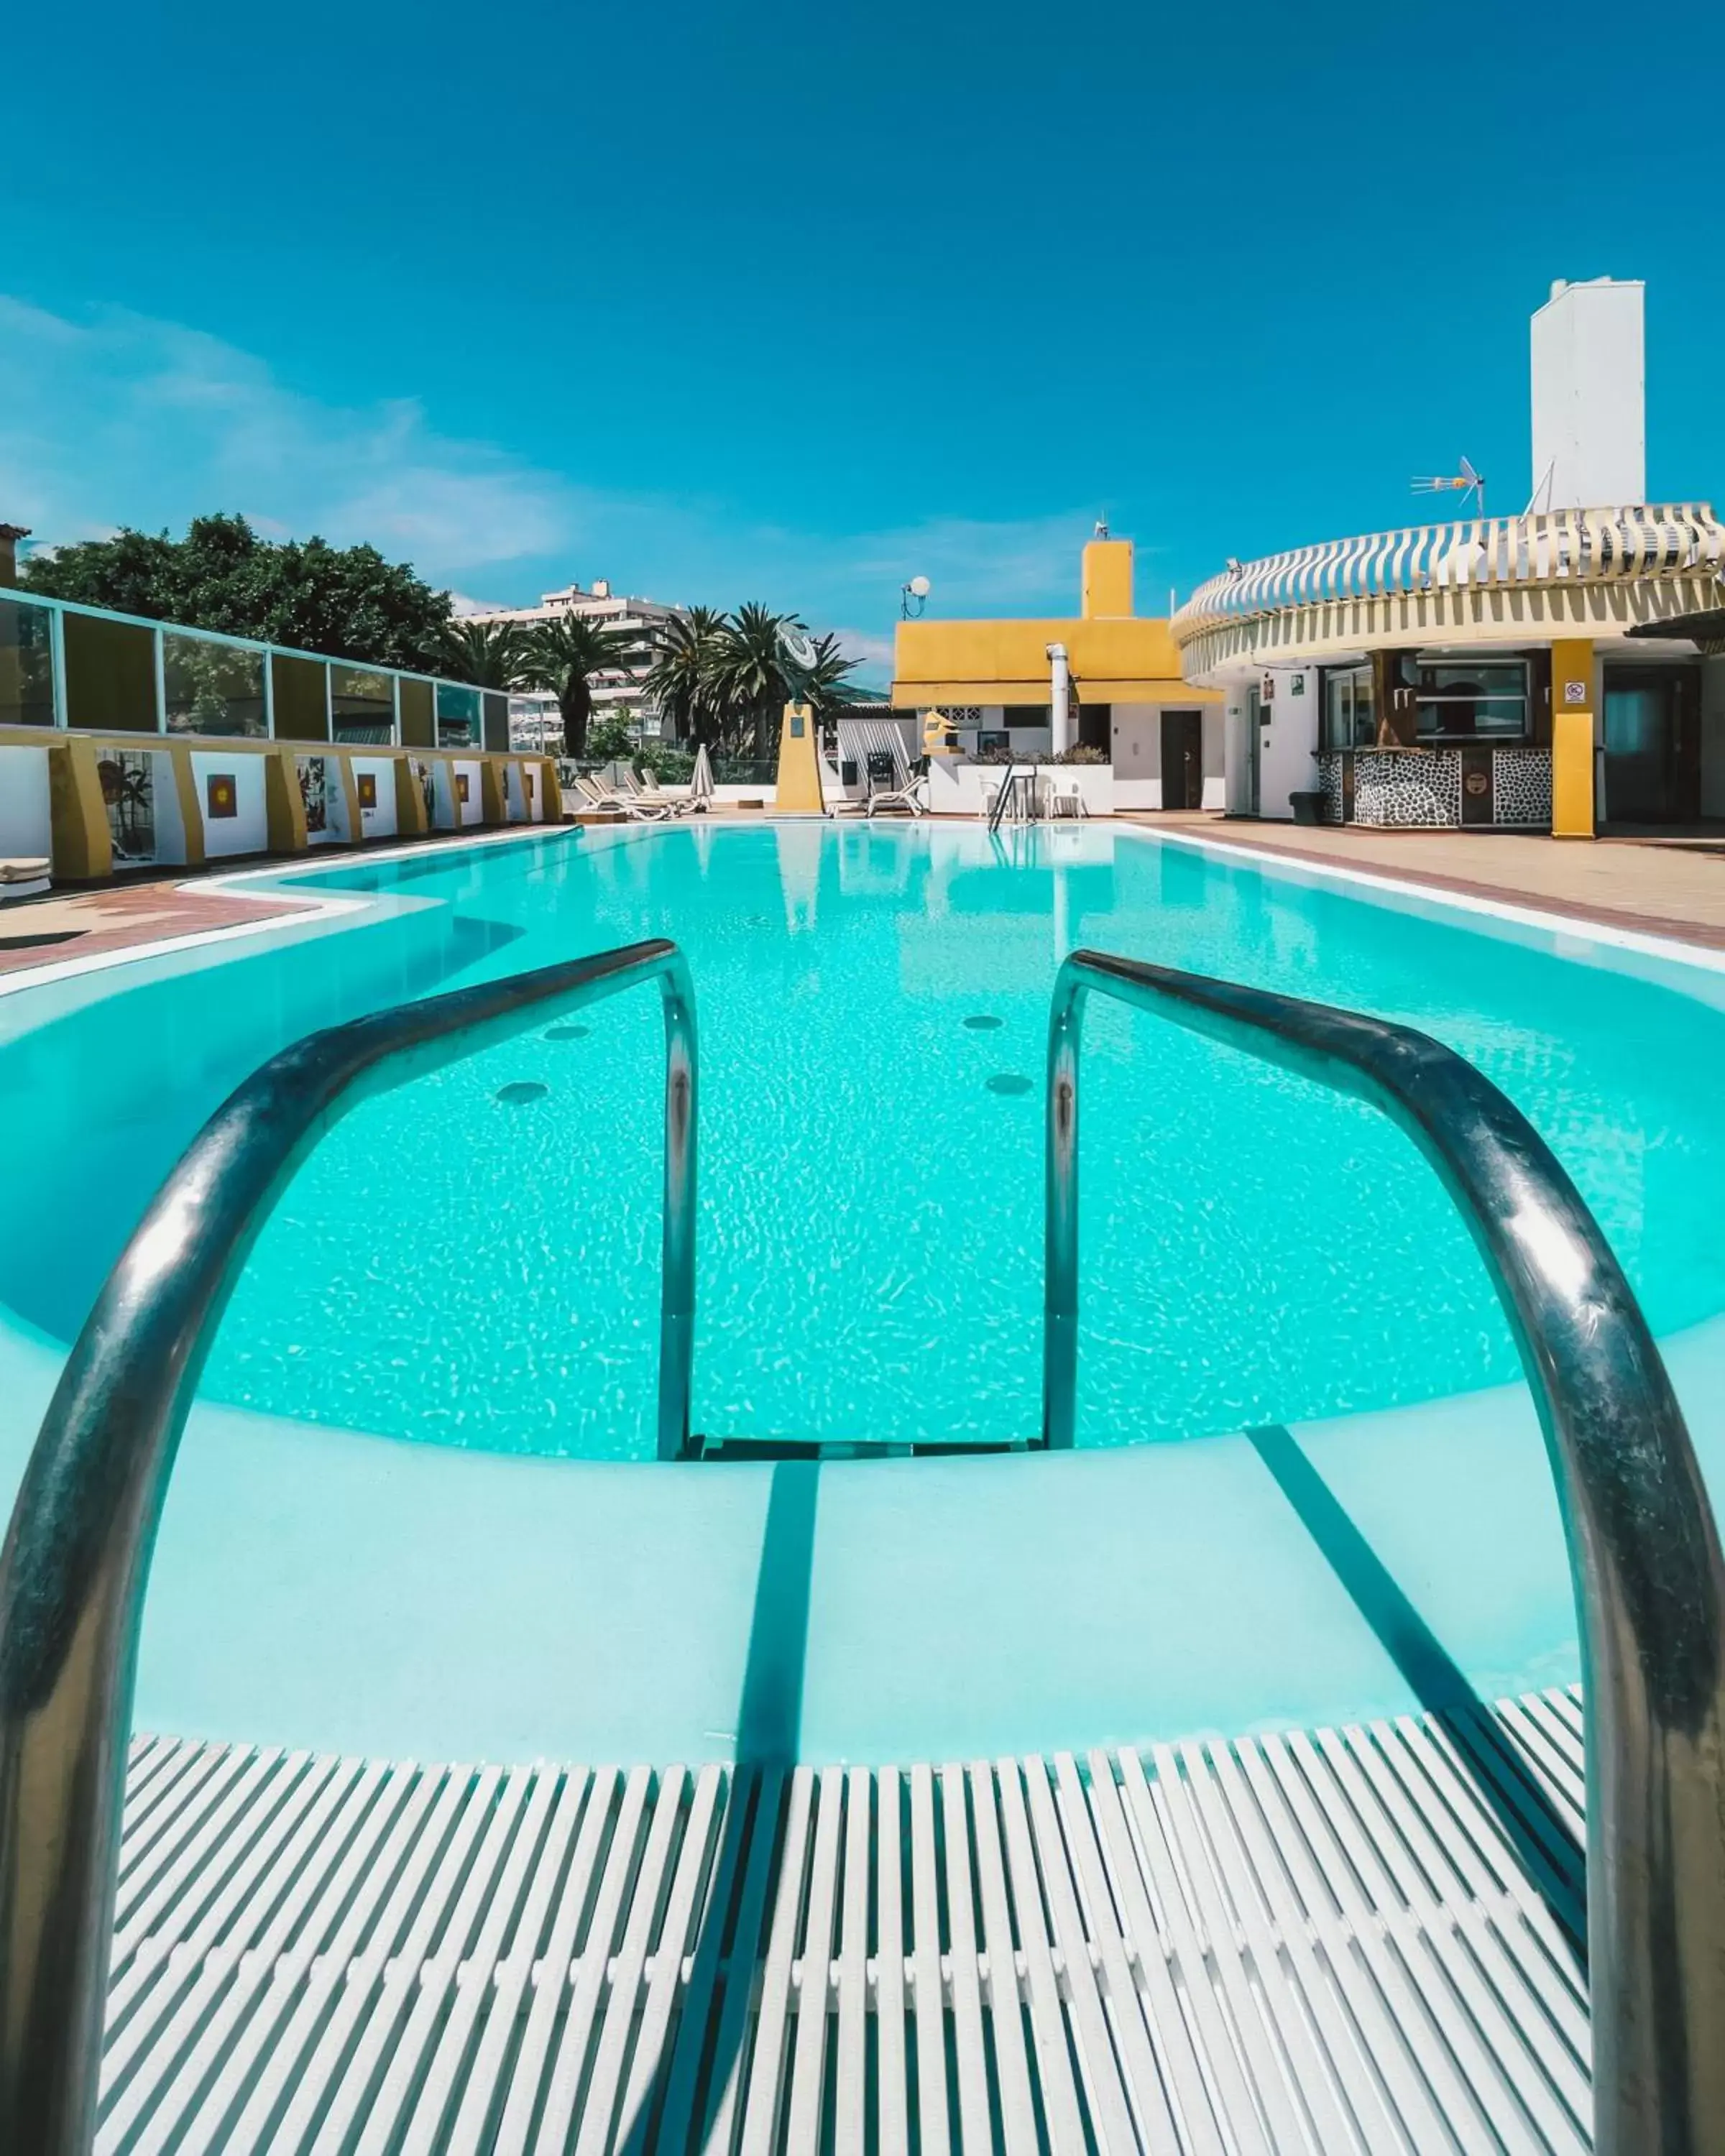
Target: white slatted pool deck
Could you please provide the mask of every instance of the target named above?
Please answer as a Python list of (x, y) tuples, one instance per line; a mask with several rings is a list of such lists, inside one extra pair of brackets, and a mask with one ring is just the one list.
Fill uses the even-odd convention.
[(1511, 1702), (1480, 1727), (1417, 1719), (1307, 1735), (896, 1770), (434, 1767), (139, 1738), (131, 1761), (105, 2062), (100, 2150), (385, 2156), (538, 2151), (947, 2152), (1335, 2152), (1581, 2150), (1589, 2146), (1587, 1986), (1566, 1926), (1579, 1927), (1576, 1868), (1551, 1820), (1581, 1834), (1580, 1707), (1561, 1691)]

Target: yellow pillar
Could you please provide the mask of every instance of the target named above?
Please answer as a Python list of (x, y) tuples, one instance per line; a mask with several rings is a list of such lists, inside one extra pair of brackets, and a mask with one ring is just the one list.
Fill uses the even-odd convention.
[(1594, 674), (1594, 649), (1591, 639), (1556, 639), (1552, 650), (1553, 836), (1590, 839), (1595, 835)]
[(1130, 540), (1096, 539), (1087, 543), (1083, 549), (1081, 578), (1081, 616), (1086, 619), (1132, 618), (1133, 612), (1133, 545)]
[(398, 834), (406, 836), (425, 835), (429, 829), (424, 798), (414, 759), (404, 755), (393, 757)]
[(813, 706), (804, 703), (788, 703), (784, 706), (778, 766), (775, 803), (776, 813), (819, 814), (825, 813), (819, 754), (819, 736)]
[(49, 751), (51, 851), (54, 875), (64, 880), (95, 880), (112, 873), (111, 834), (101, 786), (96, 745), (72, 735), (52, 744)]
[(183, 738), (171, 742), (165, 750), (179, 808), (184, 840), (185, 865), (197, 867), (206, 864), (204, 805), (198, 794), (192, 764), (191, 744)]
[(351, 757), (339, 753), (333, 757), (343, 793), (350, 842), (357, 845), (364, 841), (364, 830), (357, 782)]
[(501, 825), (508, 820), (501, 761), (495, 757), (487, 757), (482, 760), (480, 766), (481, 821), (485, 827)]
[(541, 799), (543, 820), (550, 824), (560, 824), (563, 819), (561, 785), (555, 761), (548, 757), (539, 760)]
[(292, 748), (279, 747), (266, 752), (265, 791), (267, 839), (270, 849), (273, 853), (290, 853), (305, 850), (309, 841), (304, 799), (299, 781), (297, 757)]

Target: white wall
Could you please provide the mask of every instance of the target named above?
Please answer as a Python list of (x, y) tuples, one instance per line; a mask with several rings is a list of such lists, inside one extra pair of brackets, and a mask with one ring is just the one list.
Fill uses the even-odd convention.
[(1123, 808), (1158, 810), (1163, 807), (1161, 751), (1161, 706), (1120, 703), (1113, 706), (1110, 759), (1115, 776), (1113, 793), (1116, 805)]
[[(483, 811), (480, 764), (476, 762), (439, 759), (434, 765), (435, 821), (437, 829), (453, 829), (481, 822)], [(465, 775), (466, 781), (466, 799), (460, 799), (459, 781)]]
[[(1007, 774), (1005, 765), (981, 765), (941, 757), (931, 760), (926, 798), (931, 814), (979, 816), (983, 812), (986, 789), (998, 788)], [(1069, 791), (1075, 784), (1083, 796), (1088, 813), (1095, 817), (1111, 814), (1117, 802), (1113, 773), (1108, 765), (1068, 765), (1045, 767), (1042, 775), (1052, 781), (1057, 791)]]
[[(194, 792), (203, 824), (205, 855), (208, 859), (264, 852), (268, 844), (265, 783), (265, 758), (258, 755), (193, 752), (190, 757)], [(224, 777), (232, 778), (236, 811), (232, 817), (212, 818), (208, 809), (209, 781)], [(156, 794), (159, 820), (164, 778), (170, 778), (167, 790), (172, 793), (171, 775), (158, 770)]]
[(47, 749), (9, 747), (0, 750), (0, 856), (15, 859), (47, 858), (52, 854), (49, 758)]
[[(1266, 819), (1287, 820), (1292, 817), (1291, 793), (1317, 788), (1315, 755), (1318, 737), (1320, 706), (1318, 671), (1315, 666), (1273, 667), (1254, 677), (1260, 684), (1266, 678), (1274, 682), (1274, 692), (1260, 713), (1269, 722), (1260, 726), (1260, 814)], [(1243, 748), (1250, 742), (1250, 726), (1241, 725), (1240, 736)], [(1242, 799), (1250, 783), (1249, 773), (1242, 778)], [(1242, 688), (1238, 699), (1244, 710), (1247, 701)], [(1230, 686), (1230, 702), (1235, 701), (1235, 691)]]
[(506, 821), (514, 822), (528, 821), (528, 809), (526, 796), (521, 785), (521, 767), (512, 762), (504, 766), (502, 773), (504, 799)]
[(396, 779), (394, 760), (385, 758), (354, 757), (351, 763), (357, 794), (361, 776), (370, 775), (375, 782), (375, 805), (368, 807), (360, 804), (361, 838), (367, 840), (396, 835), (398, 826)]
[(304, 774), (314, 767), (323, 767), (325, 828), (318, 830), (311, 829), (308, 814), (306, 842), (309, 848), (344, 842), (347, 836), (346, 803), (342, 793), (339, 765), (332, 756), (295, 754), (294, 760), (295, 780), (300, 786), (302, 803), (305, 800)]
[(1162, 782), (1162, 720), (1163, 710), (1200, 710), (1202, 716), (1202, 808), (1219, 811), (1225, 806), (1224, 726), (1222, 709), (1213, 705), (1194, 706), (1189, 699), (1166, 705), (1117, 704), (1113, 708), (1111, 753), (1114, 774), (1113, 799), (1116, 808), (1158, 811), (1163, 807)]
[(172, 754), (165, 751), (151, 752), (152, 810), (155, 839), (153, 861), (163, 865), (184, 865), (188, 858), (186, 831)]
[(1222, 716), (1224, 755), (1224, 808), (1229, 815), (1248, 815), (1251, 810), (1250, 757), (1250, 723), (1245, 686), (1232, 682), (1226, 686)]
[(1214, 705), (1203, 706), (1202, 737), (1203, 787), (1202, 806), (1205, 811), (1222, 812), (1226, 807), (1225, 753), (1225, 726), (1223, 708)]
[(1603, 278), (1563, 285), (1532, 316), (1530, 328), (1532, 461), (1532, 495), (1535, 509), (1630, 505), (1645, 501), (1643, 284)]

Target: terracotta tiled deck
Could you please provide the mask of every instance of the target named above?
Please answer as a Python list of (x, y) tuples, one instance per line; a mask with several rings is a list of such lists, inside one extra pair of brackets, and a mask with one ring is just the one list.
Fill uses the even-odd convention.
[(251, 900), (182, 888), (178, 883), (155, 882), (68, 896), (49, 896), (0, 907), (0, 974), (198, 932), (234, 927), (305, 910), (285, 900)]
[(1168, 814), (1130, 818), (1147, 828), (1189, 832), (1231, 846), (1286, 858), (1331, 864), (1725, 949), (1725, 850), (1707, 851), (1708, 842), (1611, 839), (1573, 841), (1501, 833), (1384, 831), (1254, 823), (1209, 815)]

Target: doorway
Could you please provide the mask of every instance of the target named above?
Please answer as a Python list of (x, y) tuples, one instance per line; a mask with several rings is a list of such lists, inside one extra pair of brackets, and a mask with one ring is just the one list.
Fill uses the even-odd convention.
[(1676, 669), (1606, 668), (1604, 686), (1604, 816), (1613, 824), (1662, 825), (1694, 821), (1699, 814), (1699, 726), (1689, 709), (1688, 676)]
[(1164, 710), (1161, 716), (1162, 805), (1164, 810), (1200, 808), (1203, 793), (1202, 713), (1199, 711)]

